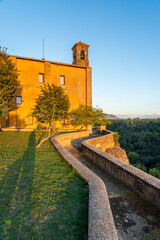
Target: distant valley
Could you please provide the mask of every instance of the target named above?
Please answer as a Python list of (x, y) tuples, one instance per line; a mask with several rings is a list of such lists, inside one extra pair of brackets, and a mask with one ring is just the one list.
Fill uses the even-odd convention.
[(120, 119), (116, 121), (113, 121), (111, 125), (107, 125), (107, 129), (118, 133), (120, 137), (119, 140), (120, 145), (126, 152), (129, 159), (130, 163), (131, 164), (140, 169), (160, 179), (160, 118), (158, 119), (152, 118), (151, 120), (151, 115), (149, 115), (149, 119)]

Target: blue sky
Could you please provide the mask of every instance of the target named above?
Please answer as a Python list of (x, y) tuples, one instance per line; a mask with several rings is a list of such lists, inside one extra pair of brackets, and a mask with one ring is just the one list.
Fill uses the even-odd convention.
[(62, 62), (72, 63), (72, 53), (71, 48), (76, 42), (81, 41), (90, 45), (89, 52), (89, 59), (93, 74), (93, 105), (101, 107), (106, 113), (121, 114), (136, 114), (141, 115), (160, 113), (160, 0), (79, 0), (47, 0), (43, 1), (39, 0), (30, 0), (26, 1), (18, 0), (0, 0), (0, 45), (8, 47), (8, 54), (37, 58), (42, 58), (42, 47), (43, 37), (45, 40), (45, 59)]

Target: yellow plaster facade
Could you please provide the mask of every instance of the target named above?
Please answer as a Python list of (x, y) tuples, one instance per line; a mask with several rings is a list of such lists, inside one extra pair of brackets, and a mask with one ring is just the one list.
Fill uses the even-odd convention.
[[(2, 127), (11, 127), (13, 126), (19, 128), (36, 128), (37, 124), (36, 119), (32, 115), (32, 109), (35, 104), (35, 100), (40, 92), (40, 86), (44, 86), (45, 83), (60, 85), (62, 86), (69, 97), (71, 105), (70, 110), (75, 109), (79, 107), (79, 105), (83, 105), (92, 106), (92, 69), (88, 65), (88, 49), (89, 45), (79, 42), (74, 45), (74, 47), (77, 46), (79, 50), (76, 54), (75, 58), (79, 59), (78, 64), (68, 64), (56, 62), (30, 58), (15, 56), (10, 56), (17, 69), (19, 75), (18, 79), (22, 88), (21, 96), (16, 96), (20, 98), (21, 103), (17, 105), (17, 110), (9, 112), (9, 118), (7, 122), (4, 118), (0, 123)], [(81, 54), (80, 47), (83, 52), (83, 56), (81, 60)], [(85, 55), (87, 58), (87, 64), (85, 65), (86, 60)]]

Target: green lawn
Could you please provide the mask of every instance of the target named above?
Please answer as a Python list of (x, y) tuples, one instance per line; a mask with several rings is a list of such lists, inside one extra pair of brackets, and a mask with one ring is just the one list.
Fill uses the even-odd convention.
[(41, 145), (41, 148), (35, 150), (35, 146), (40, 137), (40, 133), (30, 132), (0, 132), (0, 239), (23, 239), (70, 240), (74, 239), (79, 240), (86, 239), (87, 228), (88, 196), (88, 189), (87, 185), (66, 162), (53, 147), (49, 140)]

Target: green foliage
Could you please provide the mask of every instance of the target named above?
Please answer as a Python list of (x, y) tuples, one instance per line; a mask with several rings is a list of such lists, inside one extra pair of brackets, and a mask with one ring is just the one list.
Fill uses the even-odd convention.
[(43, 89), (41, 86), (41, 90), (40, 94), (36, 100), (35, 106), (33, 110), (33, 116), (35, 116), (39, 122), (44, 123), (49, 123), (51, 124), (53, 120), (59, 120), (63, 118), (67, 117), (68, 112), (70, 105), (69, 99), (67, 95), (61, 86), (51, 85), (51, 87), (48, 83), (46, 86), (45, 84)]
[[(139, 166), (141, 166), (140, 170), (141, 169), (145, 167), (146, 171), (157, 177), (159, 177), (160, 167), (160, 119), (143, 119), (143, 120), (136, 118), (138, 119), (116, 120), (112, 121), (112, 125), (107, 127), (109, 130), (118, 132), (120, 136), (119, 142), (120, 142), (121, 147), (125, 149), (129, 158), (131, 164)], [(154, 169), (153, 171), (151, 170), (150, 172), (150, 169)]]
[(15, 97), (20, 94), (21, 90), (18, 80), (18, 75), (15, 67), (8, 55), (6, 53), (6, 49), (1, 47), (0, 48), (0, 89), (1, 99), (1, 103), (3, 103), (3, 106), (0, 106), (3, 108), (4, 106), (4, 110), (2, 111), (6, 112), (6, 109), (11, 110), (15, 109), (16, 107)]
[(147, 170), (145, 166), (139, 163), (134, 164), (132, 165), (134, 166), (141, 170), (145, 172), (147, 172)]
[(70, 115), (70, 116), (75, 119), (72, 121), (72, 125), (75, 126), (84, 125), (82, 126), (93, 125), (91, 126), (98, 125), (103, 125), (110, 124), (110, 120), (109, 122), (106, 118), (107, 114), (104, 113), (102, 109), (98, 108), (94, 108), (90, 106), (82, 105), (80, 105), (79, 108), (76, 109), (71, 112)]
[(1, 93), (0, 94), (0, 119), (5, 118), (7, 119), (9, 109), (6, 102), (3, 100)]
[(113, 137), (115, 145), (119, 145), (119, 134), (116, 132), (114, 132), (113, 135)]
[(39, 130), (45, 130), (49, 128), (47, 126), (43, 126), (43, 124), (39, 123), (38, 122), (36, 129)]
[(88, 211), (87, 207), (88, 203), (88, 188), (86, 182), (82, 180), (53, 147), (49, 140), (44, 143), (41, 148), (35, 149), (35, 146), (41, 136), (40, 132), (0, 132), (0, 239), (11, 239), (15, 240), (20, 239), (73, 239), (82, 240), (84, 235), (87, 231), (87, 219)]
[(128, 154), (129, 162), (134, 164), (135, 163), (139, 161), (139, 154), (138, 154), (135, 152), (129, 152)]
[(149, 170), (149, 174), (155, 177), (160, 179), (160, 170), (156, 168), (153, 168)]

